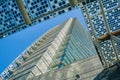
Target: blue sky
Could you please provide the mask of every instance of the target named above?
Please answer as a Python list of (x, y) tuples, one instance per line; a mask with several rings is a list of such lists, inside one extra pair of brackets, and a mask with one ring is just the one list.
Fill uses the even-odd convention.
[(80, 22), (84, 27), (86, 26), (83, 18), (80, 9), (76, 9), (74, 10), (73, 10), (67, 13), (60, 15), (56, 17), (40, 23), (36, 25), (33, 26), (21, 31), (7, 37), (0, 39), (0, 73), (12, 62), (15, 58), (31, 44), (38, 38), (48, 30), (57, 25), (61, 23), (67, 19), (71, 17), (73, 17), (71, 18), (77, 17)]

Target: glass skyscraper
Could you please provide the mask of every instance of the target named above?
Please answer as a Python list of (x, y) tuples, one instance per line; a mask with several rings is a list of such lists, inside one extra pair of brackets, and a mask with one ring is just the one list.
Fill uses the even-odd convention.
[[(39, 78), (37, 79), (46, 80), (62, 80), (64, 79), (69, 80), (73, 80), (74, 78), (80, 78), (85, 80), (88, 79), (93, 79), (103, 68), (95, 49), (93, 43), (87, 30), (82, 27), (82, 26), (77, 19), (73, 19), (71, 18), (66, 21), (65, 21), (61, 24), (56, 26), (52, 29), (47, 32), (33, 43), (20, 55), (14, 60), (2, 74), (2, 77), (6, 78), (4, 79), (17, 80), (24, 80), (33, 78), (37, 80), (36, 77), (39, 76)], [(48, 73), (50, 73), (49, 76), (48, 75), (47, 77)], [(56, 74), (56, 77), (53, 75)], [(64, 74), (64, 76), (61, 75)], [(46, 78), (45, 76), (46, 74)]]

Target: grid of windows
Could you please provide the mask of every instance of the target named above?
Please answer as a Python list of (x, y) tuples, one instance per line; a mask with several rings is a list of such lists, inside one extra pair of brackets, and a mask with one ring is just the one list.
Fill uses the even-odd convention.
[(51, 7), (53, 10), (56, 9), (60, 8), (62, 6), (69, 5), (69, 4), (68, 0), (49, 0), (51, 5)]
[(102, 0), (103, 5), (105, 10), (107, 10), (114, 7), (118, 6), (118, 4), (119, 0)]
[(93, 15), (99, 12), (100, 12), (100, 7), (98, 2), (97, 1), (97, 0), (94, 1), (87, 4), (87, 6), (88, 10), (90, 15)]
[(96, 16), (91, 19), (93, 24), (93, 26), (95, 30), (97, 36), (99, 37), (105, 34), (106, 32), (106, 28), (104, 23), (103, 16), (101, 15), (97, 15), (99, 16)]
[[(54, 17), (58, 15), (60, 15), (67, 12), (72, 10), (73, 9), (75, 8), (70, 7), (69, 1), (67, 0), (22, 0), (23, 3), (28, 14), (30, 18), (33, 22), (30, 24), (28, 25), (23, 23), (25, 23), (25, 22), (17, 5), (15, 0), (8, 0), (3, 3), (0, 3), (0, 26), (1, 24), (0, 29), (0, 33), (4, 33), (5, 34), (0, 35), (0, 38), (7, 36), (14, 33), (22, 30), (28, 27), (30, 27), (30, 26), (38, 23), (49, 19)], [(62, 7), (66, 6), (69, 6), (63, 9), (58, 10), (58, 9)], [(48, 13), (52, 11), (53, 11), (56, 10), (58, 11), (56, 11), (52, 13), (47, 15), (47, 12)], [(18, 25), (20, 25), (23, 24), (25, 25), (20, 26)], [(16, 28), (14, 27), (19, 26), (18, 28)], [(9, 31), (5, 33), (4, 32), (6, 31)], [(44, 15), (45, 13), (46, 15)]]
[(119, 29), (120, 29), (120, 8), (116, 8), (111, 10), (107, 12), (106, 13), (106, 17), (108, 21), (109, 26), (111, 31), (115, 31)]
[(9, 5), (9, 8), (11, 12), (11, 16), (13, 17), (15, 22), (13, 22), (17, 24), (15, 25), (18, 25), (24, 23), (24, 20), (22, 16), (16, 3), (15, 0), (9, 0), (11, 1), (7, 2), (7, 5)]
[(27, 10), (28, 10), (30, 18), (33, 19), (46, 13), (50, 11), (51, 11), (50, 4), (49, 6), (48, 0), (24, 0), (24, 5), (25, 5)]
[[(120, 8), (116, 6), (118, 6), (118, 0), (109, 0), (105, 1), (107, 0), (102, 0), (103, 7), (106, 8), (105, 11), (106, 16), (108, 23), (109, 26), (111, 31), (114, 31), (120, 29), (120, 18), (119, 20), (120, 16), (119, 18), (120, 14), (119, 15), (120, 11)], [(94, 28), (96, 31), (97, 36), (101, 36), (102, 35), (106, 32), (104, 22), (102, 15), (97, 14), (101, 10), (99, 4), (97, 0), (95, 0), (95, 1), (87, 3), (86, 6), (88, 8), (89, 14), (90, 15), (92, 16), (92, 19), (91, 19), (93, 23)], [(81, 6), (82, 11), (85, 18), (85, 20), (87, 24), (89, 30), (92, 35), (92, 31), (90, 30), (92, 30), (88, 19), (86, 13), (85, 8), (85, 4)], [(98, 16), (94, 16), (95, 14), (99, 15)], [(115, 9), (110, 9), (113, 8)], [(94, 11), (93, 9), (94, 7)], [(95, 9), (96, 8), (98, 9)]]
[(120, 46), (120, 36), (115, 37), (114, 35), (113, 37), (113, 41), (114, 39), (115, 46), (117, 50), (119, 58), (120, 58), (120, 48), (119, 50)]
[[(108, 28), (110, 29), (110, 32), (115, 31), (120, 29), (120, 15), (119, 0), (92, 0), (90, 3), (89, 0), (86, 0), (86, 2), (82, 2), (82, 4), (80, 4), (81, 9), (83, 13), (83, 15), (85, 18), (86, 23), (88, 27), (89, 32), (90, 32), (93, 39), (93, 41), (94, 39), (95, 41), (93, 32), (95, 31), (95, 35), (98, 37), (102, 36), (103, 35), (108, 31), (106, 27), (107, 27), (106, 25), (108, 24)], [(115, 52), (113, 52), (113, 49), (111, 53), (110, 52), (109, 50), (111, 50), (113, 45), (111, 45), (111, 43), (108, 39), (107, 41), (101, 42), (100, 45), (102, 49), (103, 54), (106, 56), (105, 58), (108, 63), (110, 63), (110, 61), (114, 61), (115, 60), (114, 56), (115, 54)], [(119, 40), (117, 39), (115, 40), (114, 40), (113, 44), (116, 46), (118, 54), (119, 54), (120, 49), (119, 48)], [(90, 15), (90, 19), (91, 19), (92, 26), (91, 26), (87, 15), (86, 14), (88, 10), (88, 15)], [(105, 16), (103, 15), (101, 7), (103, 7), (103, 11), (105, 15)], [(114, 55), (110, 55), (112, 54), (110, 53), (114, 54)], [(115, 36), (118, 37), (119, 39), (119, 36)], [(91, 29), (93, 28), (94, 30)], [(109, 44), (110, 46), (107, 45)]]
[(0, 29), (0, 33), (5, 31), (5, 30), (13, 28), (13, 27), (23, 23), (24, 21), (22, 16), (15, 1), (16, 0), (10, 0), (9, 2), (7, 1), (4, 3), (0, 3), (1, 7), (0, 5), (0, 26), (1, 24)]
[(110, 40), (105, 40), (105, 41), (100, 43), (102, 51), (103, 54), (104, 52), (104, 56), (106, 60), (109, 64), (112, 64), (113, 61), (116, 60), (115, 54), (112, 47), (111, 42)]
[(85, 10), (83, 5), (81, 5), (81, 10), (83, 13), (84, 18), (87, 26), (90, 34), (91, 34), (92, 38), (95, 39), (95, 37), (93, 33), (93, 30), (91, 28), (90, 22), (86, 13), (86, 10)]

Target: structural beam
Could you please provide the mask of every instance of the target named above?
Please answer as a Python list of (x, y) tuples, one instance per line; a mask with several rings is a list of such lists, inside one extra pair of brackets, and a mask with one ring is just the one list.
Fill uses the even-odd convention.
[(98, 38), (99, 42), (100, 41), (108, 40), (110, 38), (110, 34), (106, 33), (106, 34)]
[(73, 7), (77, 5), (77, 0), (69, 0), (71, 6)]
[(24, 19), (26, 24), (31, 24), (31, 21), (28, 14), (22, 1), (23, 0), (16, 0), (16, 2), (19, 8), (22, 15)]
[(98, 38), (99, 41), (103, 41), (109, 39), (110, 39), (110, 35), (114, 35), (115, 36), (120, 35), (120, 30), (116, 30), (116, 31), (109, 33), (111, 34), (106, 33), (106, 34)]
[(115, 30), (117, 31), (111, 32), (111, 34), (116, 36), (120, 35), (120, 30)]

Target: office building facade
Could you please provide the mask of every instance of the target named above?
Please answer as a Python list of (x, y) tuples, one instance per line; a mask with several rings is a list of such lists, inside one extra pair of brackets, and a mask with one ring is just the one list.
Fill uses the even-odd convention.
[(102, 61), (105, 67), (107, 66), (108, 67), (115, 64), (115, 62), (120, 60), (120, 47), (119, 49), (120, 45), (120, 0), (76, 0), (78, 1), (78, 5), (80, 5), (83, 15), (89, 31), (97, 48), (98, 48), (99, 53), (101, 53), (100, 55), (103, 61)]
[[(75, 76), (76, 74), (78, 79), (80, 75), (82, 80), (83, 79), (86, 80), (86, 78), (91, 79), (93, 79), (103, 68), (95, 49), (93, 43), (87, 30), (84, 29), (77, 19), (74, 19), (70, 18), (70, 19), (57, 26), (50, 30), (37, 40), (29, 47), (19, 56), (16, 58), (2, 74), (3, 77), (12, 80), (19, 80), (30, 79), (34, 78), (35, 79), (47, 80), (51, 79), (52, 80), (60, 80), (62, 79), (73, 80), (73, 78), (77, 78)], [(63, 78), (62, 73), (64, 73), (64, 77)], [(56, 74), (56, 79), (54, 75), (54, 74)], [(49, 74), (48, 78), (47, 75), (47, 74)], [(68, 71), (71, 70), (71, 72)], [(37, 77), (38, 75), (38, 79)]]
[(26, 28), (41, 22), (62, 14), (72, 10), (73, 9), (75, 9), (70, 6), (70, 5), (68, 0), (4, 0), (0, 1), (0, 38), (2, 38), (14, 33), (18, 32)]

